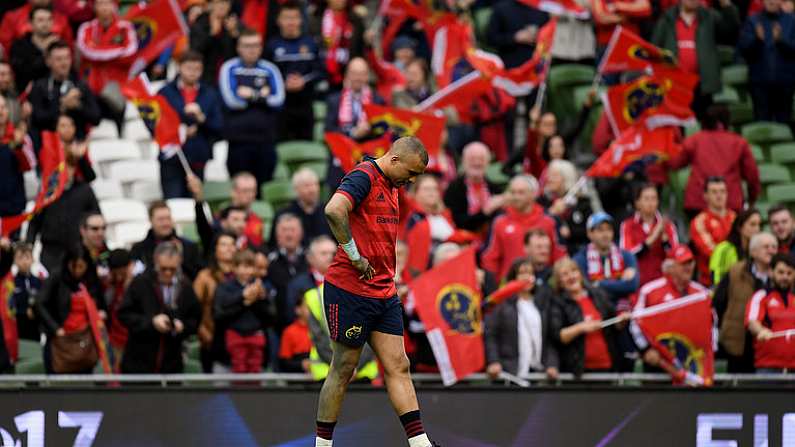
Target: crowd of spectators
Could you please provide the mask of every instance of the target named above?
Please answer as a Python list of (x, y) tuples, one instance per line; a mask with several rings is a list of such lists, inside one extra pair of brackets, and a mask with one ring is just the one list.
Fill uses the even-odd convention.
[[(127, 248), (114, 245), (106, 236), (109, 225), (90, 184), (98, 175), (87, 150), (93, 128), (108, 119), (123, 132), (126, 103), (120, 92), (139, 41), (134, 25), (120, 17), (132, 1), (9, 0), (0, 5), (0, 218), (18, 215), (26, 209), (24, 172), (36, 172), (43, 131), (54, 131), (64, 147), (67, 182), (62, 196), (33, 217), (23, 230), (0, 240), (0, 272), (12, 289), (8, 299), (20, 339), (41, 343), (47, 373), (91, 373), (105, 354), (113, 370), (124, 373), (174, 373), (186, 371), (187, 345), (196, 344), (201, 372), (303, 372), (322, 380), (331, 355), (322, 309), (323, 278), (337, 249), (322, 210), (344, 172), (332, 156), (325, 177), (305, 166), (290, 173), (295, 199), (268, 218), (255, 210), (280, 162), (276, 148), (281, 141), (312, 140), (316, 121), (361, 143), (375, 136), (362, 106), (377, 103), (411, 109), (436, 91), (430, 56), (436, 42), (429, 42), (420, 22), (408, 20), (384, 55), (407, 79), (391, 92), (378, 91), (371, 52), (382, 36), (378, 2), (354, 0), (191, 0), (179, 2), (189, 27), (189, 38), (146, 68), (187, 129), (182, 149), (191, 172), (171, 153), (159, 154), (162, 197), (194, 200), (197, 238), (183, 234), (165, 200), (148, 202), (149, 233)], [(411, 289), (411, 280), (469, 247), (476, 246), (482, 297), (517, 278), (532, 284), (485, 314), (483, 328), (488, 374), (543, 372), (554, 378), (561, 372), (656, 370), (661, 358), (629, 319), (633, 310), (700, 292), (713, 294), (716, 357), (727, 360), (728, 372), (783, 371), (795, 369), (795, 342), (771, 334), (795, 328), (795, 219), (787, 203), (760, 210), (753, 207), (762, 193), (759, 170), (748, 142), (733, 130), (730, 109), (715, 97), (722, 89), (717, 45), (735, 46), (735, 59), (747, 63), (754, 118), (791, 124), (795, 71), (795, 20), (792, 0), (576, 1), (592, 18), (559, 15), (551, 66), (573, 62), (595, 66), (618, 24), (677, 55), (680, 69), (700, 75), (692, 105), (701, 129), (683, 139), (681, 156), (610, 179), (589, 179), (571, 195), (585, 165), (604, 152), (614, 138), (603, 114), (591, 136), (584, 129), (595, 107), (596, 91), (590, 91), (577, 116), (556, 116), (533, 94), (515, 99), (498, 89), (472, 103), (471, 123), (446, 110), (442, 154), (402, 195), (396, 282), (405, 313), (407, 352), (416, 371), (438, 371)], [(468, 23), (483, 10), (491, 10), (483, 40), (510, 69), (532, 58), (538, 31), (552, 16), (519, 0), (451, 0), (437, 5)], [(219, 140), (229, 142), (226, 166), (232, 185), (229, 198), (221, 207), (204, 199), (204, 172)], [(690, 171), (679, 210), (666, 203), (668, 174), (686, 166)], [(97, 317), (107, 332), (107, 352), (84, 347)], [(356, 378), (375, 380), (379, 372), (372, 352), (365, 350)], [(13, 354), (0, 342), (0, 371), (14, 372)], [(621, 323), (602, 329), (600, 321), (618, 316)], [(317, 102), (326, 102), (325, 117), (315, 117)]]

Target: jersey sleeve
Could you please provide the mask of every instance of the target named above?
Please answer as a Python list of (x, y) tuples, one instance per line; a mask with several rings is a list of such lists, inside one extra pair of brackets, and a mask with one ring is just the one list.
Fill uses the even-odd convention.
[(763, 289), (756, 292), (749, 301), (746, 306), (746, 312), (745, 325), (747, 326), (750, 321), (762, 322), (766, 316), (766, 301), (767, 295), (766, 291)]
[(357, 170), (345, 176), (337, 190), (337, 192), (344, 195), (350, 200), (353, 205), (354, 209), (366, 198), (370, 191), (371, 187), (371, 181), (369, 176), (364, 172)]

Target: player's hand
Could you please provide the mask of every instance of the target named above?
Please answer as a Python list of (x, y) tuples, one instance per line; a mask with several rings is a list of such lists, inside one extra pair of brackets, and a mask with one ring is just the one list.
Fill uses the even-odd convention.
[(366, 258), (360, 256), (360, 259), (356, 261), (352, 261), (352, 263), (357, 269), (361, 274), (359, 279), (363, 279), (369, 281), (374, 277), (375, 273), (374, 269)]
[(773, 334), (769, 329), (765, 328), (764, 327), (757, 335), (757, 339), (760, 341), (767, 341), (771, 339)]

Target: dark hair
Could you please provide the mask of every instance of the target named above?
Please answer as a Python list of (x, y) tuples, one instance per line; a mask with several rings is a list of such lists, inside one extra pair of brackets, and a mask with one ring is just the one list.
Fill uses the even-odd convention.
[(99, 216), (104, 218), (104, 216), (98, 211), (90, 211), (83, 214), (82, 215), (80, 219), (79, 224), (81, 228), (85, 228), (89, 219), (94, 216)]
[(219, 215), (219, 219), (223, 220), (227, 219), (232, 212), (240, 212), (247, 213), (247, 209), (241, 206), (230, 205), (222, 209)]
[(748, 220), (755, 215), (759, 215), (761, 219), (761, 213), (756, 208), (749, 208), (751, 209), (744, 210), (737, 215), (733, 222), (728, 236), (727, 241), (733, 244), (737, 251), (739, 261), (747, 258), (748, 254), (747, 247), (744, 247), (742, 243), (742, 237), (741, 233), (742, 227)]
[(772, 258), (770, 263), (771, 269), (774, 269), (778, 263), (783, 263), (791, 268), (795, 269), (795, 260), (791, 254), (787, 253), (776, 253)]
[(192, 50), (188, 50), (183, 53), (179, 59), (179, 63), (182, 64), (188, 62), (198, 62), (203, 63), (203, 58), (202, 54), (196, 51)]
[(301, 4), (294, 0), (288, 0), (281, 4), (278, 11), (279, 15), (282, 11), (292, 10), (296, 10), (300, 12), (299, 13), (303, 10)]
[(167, 209), (171, 210), (170, 209), (165, 201), (161, 200), (157, 200), (153, 202), (149, 205), (148, 211), (148, 215), (150, 220), (151, 220), (156, 210), (164, 208)]
[(36, 12), (43, 10), (48, 12), (52, 15), (53, 14), (53, 10), (52, 6), (35, 6), (30, 9), (29, 16), (28, 15), (29, 21), (32, 21), (34, 16), (35, 16)]
[(528, 257), (521, 257), (514, 260), (511, 265), (506, 274), (505, 279), (507, 283), (516, 279), (518, 275), (520, 267), (524, 265), (528, 265), (533, 269), (532, 260)]
[(212, 250), (210, 250), (208, 258), (208, 265), (211, 271), (220, 271), (220, 267), (216, 256), (216, 252), (218, 244), (221, 239), (226, 237), (231, 238), (233, 242), (237, 240), (237, 236), (229, 232), (225, 231), (221, 231), (214, 236), (211, 246), (212, 246)]
[(542, 145), (541, 155), (543, 159), (548, 162), (551, 160), (550, 151), (551, 141), (555, 138), (560, 138), (563, 143), (564, 150), (563, 159), (568, 159), (568, 149), (566, 145), (565, 139), (559, 134), (555, 134), (545, 139)]
[(524, 245), (527, 245), (533, 237), (544, 237), (550, 239), (549, 235), (543, 230), (539, 228), (532, 228), (525, 233), (524, 240)]
[(233, 260), (234, 266), (245, 265), (249, 265), (251, 266), (256, 265), (256, 254), (246, 248), (235, 253)]
[(718, 124), (722, 125), (724, 129), (729, 129), (731, 115), (728, 106), (724, 104), (717, 103), (709, 106), (701, 119), (701, 128), (707, 130), (717, 130)]
[(128, 266), (132, 260), (129, 251), (122, 249), (115, 249), (110, 252), (108, 256), (108, 266), (110, 269), (114, 269)]
[(13, 250), (14, 256), (20, 254), (27, 253), (32, 254), (33, 250), (33, 245), (30, 243), (21, 241), (13, 244)]
[(424, 58), (416, 57), (410, 61), (406, 65), (406, 67), (413, 65), (418, 65), (421, 69), (423, 73), (424, 77), (427, 83), (430, 76), (430, 70), (429, 66), (427, 62)]
[(304, 298), (304, 294), (298, 293), (295, 298), (295, 303), (294, 307), (296, 308), (299, 307), (303, 305), (305, 300)]
[(62, 40), (57, 40), (52, 43), (47, 47), (46, 51), (46, 55), (49, 56), (56, 50), (61, 49), (65, 49), (69, 50), (71, 56), (71, 47), (67, 43)]
[(69, 264), (81, 260), (86, 261), (88, 254), (80, 243), (73, 243), (66, 247), (62, 260), (60, 273), (63, 278), (72, 279), (79, 281), (79, 278), (74, 278), (69, 270)]
[(788, 206), (782, 203), (779, 203), (775, 205), (768, 209), (767, 215), (768, 221), (770, 221), (773, 215), (783, 211), (785, 211), (791, 216), (792, 216), (792, 212), (788, 207)]
[(653, 189), (657, 194), (659, 199), (659, 192), (655, 184), (650, 182), (644, 182), (637, 185), (634, 190), (633, 197), (633, 202), (637, 202), (640, 198), (643, 192), (648, 189)]
[(708, 177), (707, 177), (704, 183), (704, 191), (705, 193), (708, 189), (709, 185), (715, 183), (721, 183), (726, 184), (724, 177), (720, 176), (710, 176)]

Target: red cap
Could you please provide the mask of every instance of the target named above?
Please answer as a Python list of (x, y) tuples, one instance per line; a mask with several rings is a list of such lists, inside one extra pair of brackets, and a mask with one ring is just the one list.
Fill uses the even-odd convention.
[(684, 244), (680, 244), (672, 248), (668, 253), (667, 258), (673, 260), (678, 263), (685, 263), (690, 261), (694, 259), (693, 253), (688, 246)]

